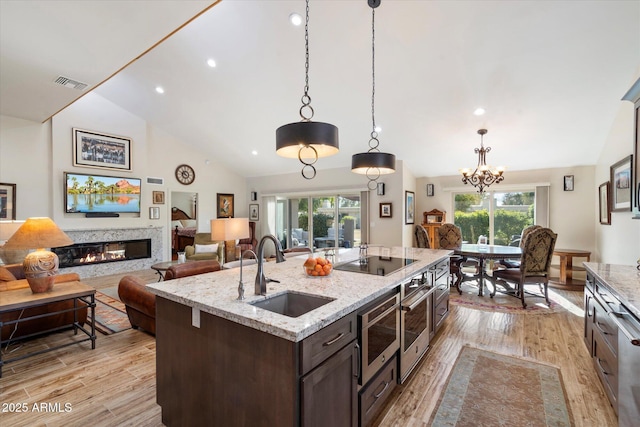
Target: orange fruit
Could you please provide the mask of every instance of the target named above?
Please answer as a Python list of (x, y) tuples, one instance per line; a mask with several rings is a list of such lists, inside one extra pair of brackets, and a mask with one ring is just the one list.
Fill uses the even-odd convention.
[(330, 264), (327, 264), (323, 266), (323, 270), (325, 273), (329, 273), (331, 271), (332, 267)]
[(314, 268), (316, 265), (316, 260), (313, 258), (309, 258), (305, 261), (304, 266), (305, 267), (310, 268)]

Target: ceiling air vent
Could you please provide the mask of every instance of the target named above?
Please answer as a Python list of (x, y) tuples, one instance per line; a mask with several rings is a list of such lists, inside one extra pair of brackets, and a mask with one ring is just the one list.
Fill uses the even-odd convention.
[(80, 82), (63, 76), (58, 76), (53, 82), (64, 86), (70, 88), (78, 90), (83, 90), (89, 86), (85, 83)]

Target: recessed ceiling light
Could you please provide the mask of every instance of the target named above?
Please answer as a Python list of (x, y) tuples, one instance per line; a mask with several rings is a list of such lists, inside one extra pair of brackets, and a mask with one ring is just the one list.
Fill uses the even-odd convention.
[(473, 115), (480, 116), (485, 114), (485, 109), (481, 107), (474, 109)]
[(164, 89), (162, 87), (158, 86), (155, 89), (157, 93), (162, 94), (164, 93)]
[(213, 67), (211, 68), (215, 68), (217, 64), (216, 63), (214, 59), (208, 59), (207, 62), (208, 66)]
[(257, 155), (259, 153), (255, 150), (252, 150), (251, 154), (253, 155)]
[(289, 19), (291, 23), (295, 26), (300, 26), (302, 23), (302, 16), (297, 13), (294, 12), (289, 15)]

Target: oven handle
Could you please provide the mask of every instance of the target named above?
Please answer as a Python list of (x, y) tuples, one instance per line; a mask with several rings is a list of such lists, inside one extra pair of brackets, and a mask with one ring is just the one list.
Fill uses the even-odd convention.
[(387, 303), (393, 299), (398, 300), (399, 297), (397, 293), (394, 296), (388, 299), (374, 308), (367, 311), (367, 313), (362, 315), (362, 329), (368, 328), (370, 325), (374, 324), (379, 320), (383, 318), (393, 311), (397, 310), (400, 304), (397, 302), (395, 304), (373, 319), (368, 319), (368, 314), (373, 311), (378, 309), (381, 306)]
[(410, 300), (411, 301), (406, 301), (406, 300), (402, 302), (401, 307), (402, 311), (409, 312), (416, 308), (423, 300), (434, 292), (435, 288), (430, 289), (426, 288), (422, 290), (417, 292)]
[(640, 331), (640, 329), (635, 322), (628, 319), (629, 314), (627, 313), (614, 311), (607, 314), (608, 315), (618, 328), (632, 344), (636, 346), (640, 346), (640, 336), (637, 336), (630, 330), (635, 329), (636, 331)]

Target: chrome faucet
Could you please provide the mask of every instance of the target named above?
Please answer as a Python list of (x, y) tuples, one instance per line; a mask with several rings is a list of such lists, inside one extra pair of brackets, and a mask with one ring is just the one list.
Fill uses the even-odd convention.
[(240, 262), (240, 275), (238, 289), (238, 300), (243, 300), (245, 299), (244, 294), (244, 287), (242, 270), (243, 264), (244, 255), (248, 252), (250, 252), (254, 257), (257, 261), (257, 256), (255, 252), (249, 249), (244, 251), (241, 255)]
[(266, 295), (266, 282), (274, 282), (279, 283), (279, 281), (266, 278), (264, 274), (264, 244), (266, 240), (272, 240), (275, 246), (276, 252), (276, 264), (286, 260), (282, 251), (282, 246), (275, 236), (271, 235), (266, 235), (261, 238), (257, 248), (257, 261), (258, 267), (255, 282), (255, 295)]

